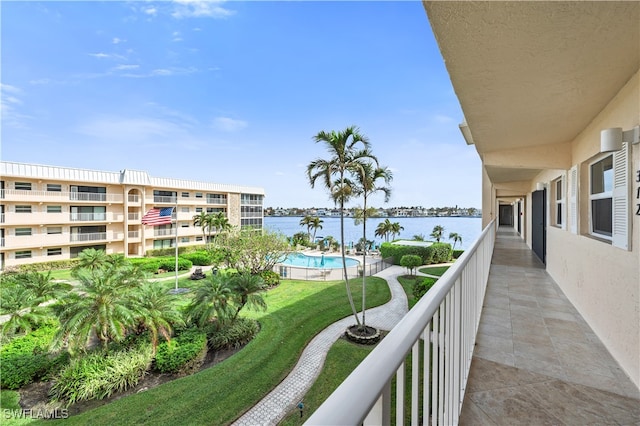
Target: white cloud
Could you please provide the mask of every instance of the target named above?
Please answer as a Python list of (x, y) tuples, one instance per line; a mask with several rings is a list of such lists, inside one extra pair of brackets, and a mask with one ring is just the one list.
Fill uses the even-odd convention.
[(6, 84), (0, 83), (0, 90), (3, 92), (9, 93), (16, 94), (22, 93), (22, 90), (14, 86), (13, 86)]
[(175, 42), (183, 41), (183, 40), (179, 31), (174, 31), (172, 34), (173, 39), (171, 40)]
[(51, 80), (47, 78), (44, 78), (40, 79), (31, 80), (28, 82), (32, 85), (42, 85), (51, 83)]
[(152, 16), (156, 16), (157, 12), (157, 9), (154, 7), (149, 7), (145, 9), (144, 8), (143, 12), (148, 15)]
[(235, 14), (235, 11), (222, 7), (224, 1), (206, 0), (174, 0), (174, 9), (172, 15), (176, 19), (196, 17), (225, 18)]
[(139, 67), (139, 65), (135, 64), (122, 64), (113, 68), (113, 70), (119, 71), (122, 70), (127, 70), (138, 69)]
[(118, 44), (121, 43), (126, 42), (126, 40), (118, 38), (119, 37), (115, 37), (112, 39), (112, 43), (114, 44)]
[(22, 100), (16, 96), (22, 95), (22, 90), (18, 87), (6, 84), (0, 84), (0, 90), (1, 94), (0, 101), (0, 109), (3, 125), (5, 125), (16, 128), (26, 128), (26, 121), (31, 118), (30, 116), (20, 113), (16, 108), (23, 104)]
[(91, 53), (88, 55), (99, 59), (125, 60), (123, 59), (126, 59), (122, 56), (117, 54), (109, 54), (102, 52), (98, 52), (100, 53)]
[(213, 122), (213, 125), (216, 129), (227, 132), (233, 132), (241, 130), (247, 127), (248, 125), (247, 121), (233, 119), (228, 117), (216, 117)]

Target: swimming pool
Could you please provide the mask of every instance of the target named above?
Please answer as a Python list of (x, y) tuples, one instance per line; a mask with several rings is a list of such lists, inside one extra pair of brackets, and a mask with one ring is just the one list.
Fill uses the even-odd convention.
[[(342, 258), (338, 256), (311, 256), (295, 252), (297, 253), (291, 253), (280, 263), (284, 265), (301, 267), (331, 269), (342, 268)], [(346, 257), (346, 266), (351, 267), (359, 265), (360, 262), (358, 260)]]

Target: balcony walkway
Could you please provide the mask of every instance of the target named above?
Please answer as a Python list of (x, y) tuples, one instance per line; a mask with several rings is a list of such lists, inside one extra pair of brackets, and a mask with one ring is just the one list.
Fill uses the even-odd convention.
[(543, 265), (512, 228), (500, 228), (497, 237), (485, 300), (460, 421), (460, 425), (533, 425), (640, 424), (640, 393), (550, 276), (546, 272)]

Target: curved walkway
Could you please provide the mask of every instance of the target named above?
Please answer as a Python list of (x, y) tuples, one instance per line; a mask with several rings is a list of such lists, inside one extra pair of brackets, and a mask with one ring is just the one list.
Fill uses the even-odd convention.
[[(354, 322), (351, 315), (334, 323), (316, 335), (306, 347), (296, 365), (287, 377), (265, 397), (238, 419), (234, 424), (238, 426), (249, 425), (275, 425), (296, 408), (297, 404), (301, 401), (322, 370), (327, 353), (335, 341), (343, 334), (345, 329)], [(391, 290), (391, 300), (386, 304), (367, 310), (366, 319), (368, 324), (380, 329), (391, 330), (407, 312), (408, 306), (406, 294), (396, 277), (406, 273), (406, 269), (399, 266), (392, 266), (374, 275), (386, 280)]]

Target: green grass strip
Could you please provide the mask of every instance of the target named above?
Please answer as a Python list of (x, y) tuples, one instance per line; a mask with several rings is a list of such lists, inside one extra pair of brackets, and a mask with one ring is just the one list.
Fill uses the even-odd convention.
[(434, 275), (439, 277), (443, 275), (449, 268), (449, 266), (435, 266), (433, 267), (428, 267), (420, 268), (419, 271), (420, 272), (425, 274)]
[[(137, 425), (141, 424), (172, 425), (229, 424), (256, 403), (272, 389), (290, 372), (307, 343), (319, 332), (337, 320), (351, 314), (343, 282), (283, 281), (280, 286), (268, 292), (266, 298), (269, 309), (263, 313), (251, 312), (249, 316), (260, 320), (261, 330), (255, 339), (242, 350), (222, 363), (194, 375), (175, 380), (147, 391), (124, 398), (65, 420), (65, 424), (118, 425)], [(367, 280), (367, 307), (373, 307), (386, 303), (390, 298), (390, 292), (385, 280), (370, 276)], [(361, 280), (352, 280), (351, 285), (356, 306), (361, 302)]]

